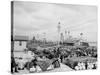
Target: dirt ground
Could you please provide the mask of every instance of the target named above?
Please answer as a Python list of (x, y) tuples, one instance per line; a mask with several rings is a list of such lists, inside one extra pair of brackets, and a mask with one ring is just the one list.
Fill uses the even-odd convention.
[[(66, 72), (66, 71), (73, 71), (74, 70), (67, 66), (67, 65), (60, 63), (61, 66), (60, 66), (60, 68), (56, 68), (52, 70), (46, 71), (45, 72), (38, 72), (38, 73), (49, 73), (49, 72)], [(15, 73), (14, 75), (18, 75), (19, 74), (20, 75), (20, 74), (28, 74), (29, 72), (28, 70), (25, 69), (25, 70), (20, 70), (19, 73)], [(36, 73), (37, 73), (37, 72)]]

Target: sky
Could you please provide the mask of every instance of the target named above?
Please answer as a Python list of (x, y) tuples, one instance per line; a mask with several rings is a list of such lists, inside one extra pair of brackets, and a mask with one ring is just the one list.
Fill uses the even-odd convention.
[(97, 33), (98, 29), (97, 20), (97, 7), (95, 6), (81, 5), (65, 4), (46, 3), (39, 2), (41, 3), (35, 2), (30, 2), (18, 1), (14, 1), (13, 17), (14, 17), (13, 23), (14, 27), (14, 35), (20, 35), (29, 36), (29, 38), (31, 38), (35, 35), (38, 38), (42, 39), (44, 36), (43, 32), (44, 34), (45, 32), (45, 36), (47, 40), (56, 40), (58, 39), (58, 35), (57, 30), (58, 22), (60, 22), (61, 29), (60, 32), (63, 33), (64, 33), (66, 29), (66, 31), (70, 31), (70, 35), (72, 35), (74, 37), (80, 37), (79, 33), (83, 33), (83, 38), (89, 41), (97, 41)]

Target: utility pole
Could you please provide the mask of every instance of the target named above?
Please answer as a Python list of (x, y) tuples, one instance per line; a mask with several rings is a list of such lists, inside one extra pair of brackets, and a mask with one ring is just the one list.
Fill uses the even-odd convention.
[(14, 37), (13, 34), (14, 36), (13, 31), (13, 18), (14, 20), (13, 15), (13, 0), (11, 3), (11, 57), (14, 57), (14, 53), (13, 55), (14, 49)]
[(13, 54), (14, 50), (14, 44), (13, 31), (13, 18), (14, 20), (13, 16), (14, 18), (13, 13), (13, 4), (14, 4), (12, 0), (11, 2), (11, 73), (13, 73), (13, 69), (14, 59), (14, 52)]

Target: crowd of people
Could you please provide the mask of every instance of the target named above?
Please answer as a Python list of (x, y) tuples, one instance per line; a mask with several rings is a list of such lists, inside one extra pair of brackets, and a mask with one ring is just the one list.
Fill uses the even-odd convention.
[[(79, 57), (85, 57), (87, 56), (92, 57), (97, 59), (97, 51), (95, 47), (89, 48), (90, 47), (86, 48), (80, 48), (76, 47), (78, 48), (72, 47), (52, 47), (50, 48), (44, 48), (40, 50), (36, 49), (37, 48), (27, 49), (26, 51), (26, 55), (29, 51), (30, 53), (29, 52), (29, 56), (23, 58), (23, 57), (16, 58), (12, 57), (11, 60), (11, 71), (12, 73), (16, 72), (20, 72), (18, 71), (26, 69), (30, 72), (46, 71), (49, 69), (51, 70), (55, 68), (59, 68), (60, 67), (60, 63), (61, 63), (65, 64), (70, 67), (74, 69), (74, 70), (78, 70), (91, 69), (95, 69), (97, 68), (97, 64), (95, 63), (98, 61), (91, 63), (87, 62), (83, 63), (84, 62), (77, 62), (77, 63), (74, 67), (74, 68), (69, 65), (68, 63), (72, 64), (71, 63), (71, 62), (66, 63), (68, 64), (64, 63), (68, 61), (64, 61), (67, 59), (69, 59), (74, 57), (78, 58)], [(18, 61), (19, 60), (21, 61)]]
[[(34, 70), (34, 72), (38, 72), (38, 71), (40, 67), (41, 71), (46, 71), (49, 69), (47, 68), (52, 69), (59, 67), (60, 67), (60, 62), (59, 64), (58, 56), (53, 53), (54, 54), (49, 54), (45, 48), (43, 51), (39, 50), (33, 51), (35, 50), (31, 51), (29, 49), (29, 52), (28, 50), (24, 56), (26, 57), (21, 57), (17, 58), (19, 57), (12, 58), (11, 63), (12, 61), (11, 66), (11, 70), (12, 74), (14, 72), (20, 72), (18, 71), (26, 69), (30, 72), (33, 68)], [(52, 67), (52, 68), (49, 67), (53, 66)]]
[(88, 69), (86, 70), (92, 69), (96, 69), (97, 67), (97, 63), (95, 62), (88, 63), (90, 62), (87, 63), (79, 62), (77, 66), (75, 66), (75, 70), (84, 70)]

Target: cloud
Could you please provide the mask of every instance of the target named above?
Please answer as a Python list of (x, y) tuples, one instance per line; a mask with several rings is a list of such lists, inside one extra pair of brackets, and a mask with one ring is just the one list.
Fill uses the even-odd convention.
[[(47, 38), (54, 40), (58, 39), (56, 38), (52, 38), (57, 36), (57, 27), (59, 20), (61, 23), (61, 30), (63, 33), (65, 29), (68, 30), (72, 30), (70, 31), (76, 35), (74, 36), (80, 35), (77, 33), (82, 32), (86, 34), (83, 36), (88, 36), (88, 38), (86, 39), (93, 40), (97, 40), (96, 37), (97, 39), (97, 34), (94, 33), (97, 32), (97, 7), (95, 6), (91, 6), (77, 5), (61, 4), (53, 4), (45, 3), (31, 2), (15, 1), (14, 2), (14, 29), (15, 35), (21, 34), (22, 35), (26, 35), (30, 36), (32, 32), (33, 35), (33, 31), (35, 33), (43, 34), (41, 33), (46, 32), (47, 34)], [(95, 38), (93, 38), (89, 39), (92, 35), (93, 37), (95, 34)], [(91, 26), (91, 30), (90, 28)]]

